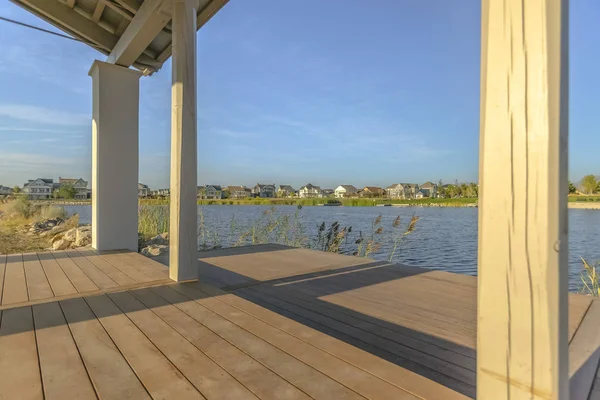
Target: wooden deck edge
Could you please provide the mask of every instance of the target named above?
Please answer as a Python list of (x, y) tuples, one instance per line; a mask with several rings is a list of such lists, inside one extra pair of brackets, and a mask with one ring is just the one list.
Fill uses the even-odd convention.
[(569, 349), (569, 383), (570, 397), (573, 399), (587, 399), (591, 392), (600, 362), (600, 336), (598, 328), (600, 325), (600, 299), (594, 299), (591, 303), (570, 344)]
[(144, 282), (98, 290), (78, 293), (29, 301), (0, 305), (0, 311), (26, 306), (30, 306), (72, 299), (117, 292), (157, 286), (176, 283), (170, 278), (148, 282)]

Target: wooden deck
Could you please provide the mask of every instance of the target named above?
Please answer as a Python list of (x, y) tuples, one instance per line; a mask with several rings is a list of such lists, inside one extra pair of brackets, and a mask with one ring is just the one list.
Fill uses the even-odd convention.
[[(269, 245), (220, 250), (201, 254), (199, 265), (200, 281), (178, 284), (169, 281), (167, 267), (135, 253), (76, 251), (0, 256), (0, 399), (91, 399), (184, 398), (211, 399), (461, 399), (475, 396), (476, 278), (388, 264), (352, 257)], [(569, 325), (572, 399), (584, 399), (592, 389), (592, 399), (600, 399), (600, 378), (596, 377), (600, 349), (600, 303), (582, 295), (571, 295)]]

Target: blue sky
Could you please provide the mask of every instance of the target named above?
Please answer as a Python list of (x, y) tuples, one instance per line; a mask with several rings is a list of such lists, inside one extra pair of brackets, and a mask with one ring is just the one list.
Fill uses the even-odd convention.
[[(237, 184), (253, 185), (257, 181), (298, 186), (308, 182), (330, 188), (342, 184), (386, 186), (401, 181), (477, 181), (478, 172), (480, 0), (406, 2), (394, 0), (318, 0), (292, 1), (270, 0), (232, 0), (198, 34), (198, 183)], [(37, 177), (91, 177), (91, 79), (86, 75), (93, 60), (105, 57), (85, 45), (0, 21), (0, 184), (12, 186)], [(600, 174), (600, 140), (598, 114), (600, 82), (597, 76), (600, 6), (596, 0), (571, 0), (571, 62), (570, 179), (575, 180), (588, 173)], [(141, 80), (140, 131), (140, 180), (154, 188), (169, 186), (170, 84), (171, 63), (167, 62), (159, 73)], [(9, 2), (1, 1), (0, 15), (52, 29), (49, 25)]]

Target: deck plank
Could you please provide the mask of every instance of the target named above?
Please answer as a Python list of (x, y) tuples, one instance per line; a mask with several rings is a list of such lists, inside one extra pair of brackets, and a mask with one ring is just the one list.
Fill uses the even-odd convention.
[(51, 288), (45, 273), (39, 260), (36, 253), (26, 253), (22, 255), (23, 259), (27, 286), (30, 300), (36, 300), (50, 298), (54, 297), (54, 294)]
[(175, 330), (150, 310), (129, 292), (120, 292), (107, 295), (148, 338), (187, 378), (206, 398), (219, 398), (252, 399), (257, 400), (256, 396), (242, 385), (202, 352), (188, 341)]
[(123, 268), (118, 264), (114, 264), (108, 261), (94, 251), (88, 249), (86, 250), (78, 249), (77, 252), (88, 260), (93, 264), (110, 276), (121, 285), (128, 284), (135, 282), (144, 282), (149, 281), (143, 278), (145, 277), (140, 277), (138, 272), (131, 269)]
[(382, 337), (379, 333), (362, 330), (351, 324), (347, 324), (328, 315), (336, 315), (318, 307), (312, 307), (304, 302), (278, 292), (245, 289), (243, 293), (250, 293), (257, 303), (262, 305), (271, 304), (286, 311), (289, 316), (301, 320), (310, 326), (331, 336), (336, 337), (379, 356), (384, 359), (391, 360), (397, 364), (445, 385), (446, 386), (469, 395), (475, 395), (475, 363), (473, 359), (468, 359), (471, 369), (466, 369), (464, 363), (453, 363), (414, 349), (404, 346), (400, 343)]
[(406, 390), (424, 399), (466, 399), (467, 397), (411, 371), (391, 363), (383, 359), (307, 326), (233, 294), (227, 294), (211, 286), (202, 284), (189, 284), (206, 293), (216, 297), (215, 298), (254, 316), (300, 339), (304, 340), (321, 349), (365, 370), (382, 379)]
[(113, 280), (98, 268), (94, 265), (88, 262), (83, 262), (77, 258), (72, 258), (64, 251), (60, 252), (55, 252), (55, 256), (59, 261), (61, 263), (69, 264), (73, 263), (77, 267), (86, 274), (99, 289), (107, 289), (117, 287), (120, 285)]
[(197, 298), (196, 302), (252, 333), (258, 336), (291, 355), (318, 370), (364, 397), (375, 398), (414, 399), (413, 395), (354, 366), (301, 340), (257, 319), (246, 313), (240, 313), (239, 310), (217, 299), (197, 291), (188, 285), (179, 284), (172, 287), (188, 296), (196, 296), (200, 295), (205, 298)]
[(82, 298), (60, 301), (60, 304), (86, 368), (100, 399), (152, 399), (149, 395), (111, 339), (86, 303)]
[(21, 254), (7, 255), (4, 285), (4, 291), (2, 299), (2, 304), (4, 305), (25, 302), (29, 300), (22, 257)]
[(262, 400), (306, 400), (310, 398), (301, 391), (266, 367), (249, 356), (186, 314), (149, 289), (141, 289), (130, 291), (134, 296), (174, 329), (254, 393)]
[(99, 271), (119, 286), (137, 283), (137, 281), (126, 274), (107, 263), (99, 263), (97, 264), (92, 262), (84, 255), (80, 251), (74, 250), (68, 250), (64, 252), (73, 260), (73, 262), (81, 268), (87, 271), (95, 270)]
[(2, 305), (2, 301), (4, 284), (4, 279), (6, 268), (6, 262), (7, 256), (5, 255), (0, 255), (0, 305)]
[(106, 251), (86, 250), (86, 254), (90, 255), (87, 257), (94, 257), (95, 262), (107, 264), (133, 278), (135, 280), (139, 282), (150, 282), (156, 280), (151, 277), (143, 273), (140, 269), (135, 267), (129, 262), (127, 258), (121, 255), (120, 251)]
[(194, 399), (205, 399), (185, 377), (121, 311), (106, 295), (85, 297), (85, 300), (132, 368), (140, 380), (153, 398)]
[(215, 333), (247, 354), (313, 398), (318, 399), (362, 399), (362, 397), (325, 375), (269, 343), (232, 323), (226, 319), (204, 307), (170, 287), (163, 286), (152, 288), (151, 290)]
[(587, 398), (591, 391), (600, 362), (600, 300), (596, 299), (591, 304), (569, 347), (569, 374), (570, 398), (575, 399), (583, 399)]
[[(473, 347), (466, 347), (429, 334), (426, 332), (420, 332), (403, 325), (390, 322), (366, 313), (364, 309), (360, 311), (347, 306), (341, 307), (335, 303), (327, 300), (325, 295), (329, 293), (338, 293), (346, 291), (339, 287), (335, 289), (328, 287), (324, 288), (317, 286), (318, 282), (314, 279), (309, 282), (304, 282), (301, 284), (293, 284), (287, 283), (283, 285), (277, 284), (273, 285), (275, 289), (283, 291), (292, 291), (306, 300), (311, 298), (322, 306), (327, 307), (335, 311), (333, 314), (338, 317), (361, 315), (363, 319), (367, 319), (374, 325), (394, 331), (395, 335), (408, 336), (414, 340), (426, 342), (428, 347), (431, 346), (431, 350), (438, 348), (442, 348), (465, 357), (468, 357), (474, 360), (475, 356), (474, 346), (475, 338), (474, 331), (472, 337)], [(404, 307), (405, 316), (402, 321), (412, 321), (419, 320), (419, 317), (410, 313), (410, 307)], [(475, 302), (475, 291), (470, 297), (471, 301)], [(447, 307), (440, 307), (439, 312), (443, 313)], [(329, 295), (334, 297), (334, 294)], [(421, 301), (428, 301), (424, 299)]]
[(147, 276), (154, 280), (169, 278), (169, 272), (168, 267), (138, 253), (126, 250), (122, 250), (119, 255), (122, 259), (127, 260), (126, 263), (136, 268)]
[(77, 291), (65, 273), (51, 253), (38, 253), (37, 256), (40, 261), (51, 288), (55, 296), (62, 296), (77, 293)]
[(21, 399), (26, 400), (43, 399), (42, 384), (38, 361), (38, 356), (31, 307), (22, 307), (2, 311), (2, 321), (0, 325), (0, 399)]
[(93, 281), (63, 252), (53, 252), (52, 255), (78, 292), (81, 293), (99, 290), (98, 286)]
[(97, 399), (96, 395), (88, 376), (70, 331), (57, 301), (33, 306), (33, 312), (44, 393), (46, 400), (71, 398), (78, 399)]

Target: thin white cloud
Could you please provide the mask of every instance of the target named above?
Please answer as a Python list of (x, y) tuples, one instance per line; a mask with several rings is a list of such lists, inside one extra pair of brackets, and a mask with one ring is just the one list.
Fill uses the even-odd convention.
[(34, 179), (40, 177), (44, 177), (65, 176), (65, 174), (74, 174), (80, 176), (88, 177), (90, 173), (90, 167), (86, 157), (60, 157), (37, 154), (17, 153), (6, 153), (0, 152), (0, 180), (2, 184), (11, 186), (15, 184), (21, 184), (29, 179)]
[[(53, 129), (39, 128), (27, 127), (5, 126), (0, 126), (0, 132), (17, 132), (40, 133), (70, 133), (62, 129)], [(72, 137), (83, 137), (80, 135), (75, 135)]]
[(0, 116), (8, 117), (14, 119), (35, 123), (62, 126), (84, 126), (90, 123), (91, 117), (86, 114), (74, 113), (51, 109), (44, 107), (16, 104), (0, 104)]

